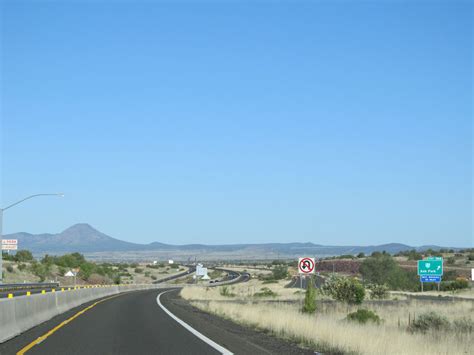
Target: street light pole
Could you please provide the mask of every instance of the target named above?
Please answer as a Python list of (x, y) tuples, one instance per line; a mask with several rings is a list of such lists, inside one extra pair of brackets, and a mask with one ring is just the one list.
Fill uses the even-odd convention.
[[(0, 243), (2, 243), (2, 239), (3, 235), (2, 231), (3, 225), (3, 212), (8, 209), (17, 205), (27, 200), (35, 197), (46, 196), (55, 196), (64, 197), (64, 193), (50, 193), (46, 194), (37, 194), (26, 197), (4, 208), (0, 208)], [(3, 282), (3, 271), (2, 267), (3, 267), (2, 263), (3, 257), (3, 250), (0, 250), (0, 284), (4, 283)]]

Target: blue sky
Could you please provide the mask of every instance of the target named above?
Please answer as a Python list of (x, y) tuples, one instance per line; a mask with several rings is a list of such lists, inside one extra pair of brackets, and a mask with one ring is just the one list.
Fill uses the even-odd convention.
[(5, 212), (4, 231), (57, 232), (77, 222), (86, 222), (112, 236), (133, 242), (218, 243), (310, 241), (325, 244), (376, 244), (396, 242), (418, 245), (472, 246), (472, 42), (473, 8), (470, 1), (286, 2), (80, 2), (3, 1), (2, 6), (2, 205), (32, 193), (62, 191), (67, 197), (36, 199)]

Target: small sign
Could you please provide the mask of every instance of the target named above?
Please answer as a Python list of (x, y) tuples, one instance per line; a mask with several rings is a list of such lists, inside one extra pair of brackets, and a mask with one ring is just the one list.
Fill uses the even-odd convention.
[(472, 268), (471, 271), (471, 280), (474, 281), (474, 268)]
[(2, 243), (0, 244), (5, 245), (16, 245), (18, 244), (18, 240), (16, 239), (2, 239)]
[(206, 276), (208, 271), (208, 269), (204, 267), (203, 266), (202, 264), (198, 264), (196, 268), (196, 275), (199, 276)]
[(436, 283), (440, 283), (441, 281), (441, 276), (422, 275), (421, 275), (420, 277), (420, 281), (424, 283), (434, 282)]
[(299, 258), (298, 266), (298, 270), (300, 274), (314, 274), (315, 272), (315, 258), (304, 257), (303, 258)]
[(18, 246), (16, 245), (6, 244), (2, 244), (2, 248), (0, 249), (5, 250), (17, 250), (18, 248)]
[(436, 259), (432, 258), (434, 259), (429, 259), (419, 260), (418, 263), (418, 275), (420, 276), (425, 275), (438, 276), (442, 276), (443, 274), (443, 260), (442, 258)]

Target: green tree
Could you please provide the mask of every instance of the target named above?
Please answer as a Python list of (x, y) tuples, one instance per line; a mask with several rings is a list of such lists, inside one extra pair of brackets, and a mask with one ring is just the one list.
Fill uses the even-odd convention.
[(389, 288), (394, 289), (415, 290), (418, 286), (418, 281), (415, 272), (403, 270), (389, 254), (378, 254), (377, 256), (368, 258), (362, 262), (359, 270), (362, 275), (365, 282), (381, 285), (385, 284), (389, 286)]
[(317, 307), (316, 306), (316, 291), (313, 285), (312, 279), (311, 278), (307, 284), (307, 286), (305, 294), (305, 298), (304, 303), (302, 308), (302, 312), (311, 314), (315, 312)]
[(276, 280), (278, 280), (286, 278), (288, 274), (288, 270), (287, 266), (283, 265), (277, 265), (279, 266), (275, 266), (272, 271), (273, 278)]
[(26, 262), (31, 261), (33, 260), (33, 256), (31, 252), (28, 250), (18, 250), (15, 256), (15, 260), (19, 262)]

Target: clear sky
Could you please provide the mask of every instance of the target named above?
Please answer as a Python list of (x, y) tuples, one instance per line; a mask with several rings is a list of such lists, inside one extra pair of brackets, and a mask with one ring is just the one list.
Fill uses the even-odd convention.
[(215, 2), (91, 1), (44, 2), (43, 1), (2, 1), (2, 130), (2, 206), (31, 193), (62, 191), (67, 197), (35, 199), (4, 213), (4, 232), (58, 232), (77, 222), (87, 222), (110, 236), (134, 242), (199, 243), (287, 242), (296, 241), (338, 245), (400, 242), (415, 245), (473, 246), (472, 159), (473, 6), (471, 1), (298, 1)]

